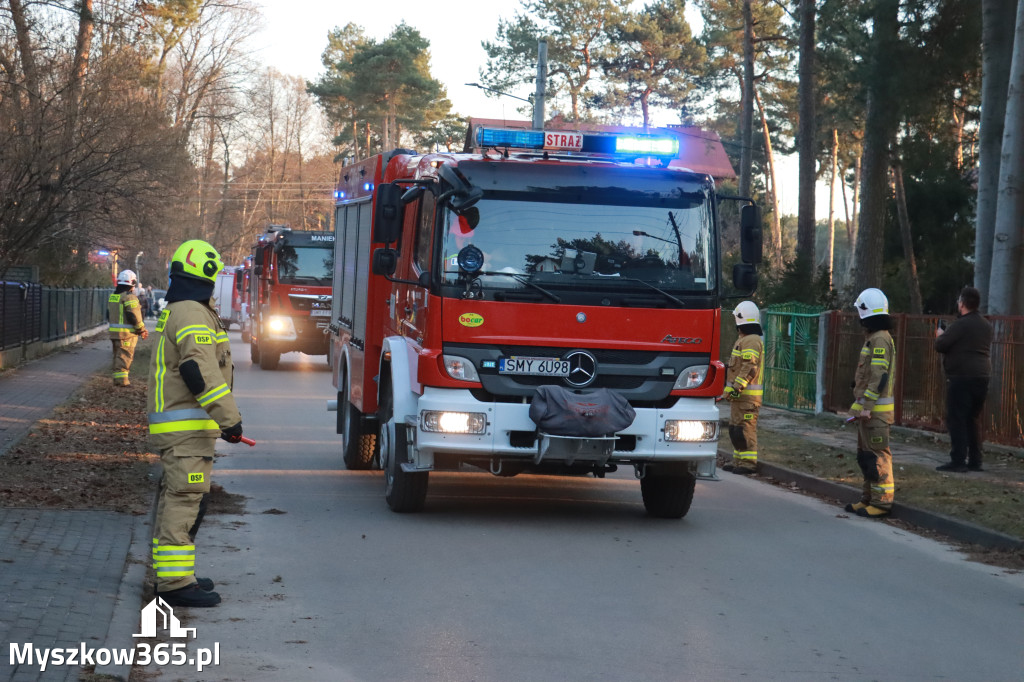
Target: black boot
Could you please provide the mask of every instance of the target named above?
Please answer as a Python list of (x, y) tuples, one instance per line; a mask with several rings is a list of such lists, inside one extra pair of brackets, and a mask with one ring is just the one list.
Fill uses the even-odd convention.
[(216, 592), (203, 590), (196, 582), (186, 587), (165, 592), (157, 592), (156, 596), (164, 600), (168, 605), (178, 607), (213, 607), (220, 603), (222, 597)]

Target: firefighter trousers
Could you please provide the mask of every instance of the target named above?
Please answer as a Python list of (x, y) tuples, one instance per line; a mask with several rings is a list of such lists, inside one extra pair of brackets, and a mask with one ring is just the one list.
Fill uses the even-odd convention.
[(130, 385), (129, 378), (129, 372), (137, 345), (138, 337), (133, 335), (122, 339), (112, 339), (113, 353), (112, 374), (113, 384), (116, 386), (126, 386)]
[(858, 420), (858, 444), (857, 461), (864, 478), (862, 493), (862, 502), (881, 509), (891, 510), (894, 500), (894, 481), (891, 451), (889, 445), (890, 424), (881, 419), (873, 417), (866, 420)]
[(756, 467), (758, 455), (757, 434), (757, 426), (760, 405), (747, 401), (738, 400), (731, 403), (729, 426), (729, 434), (733, 447), (733, 465), (751, 468)]
[(161, 452), (163, 475), (161, 480), (154, 532), (152, 557), (158, 592), (165, 592), (185, 587), (195, 582), (195, 551), (194, 536), (200, 521), (204, 497), (209, 493), (214, 452), (215, 437), (196, 437)]

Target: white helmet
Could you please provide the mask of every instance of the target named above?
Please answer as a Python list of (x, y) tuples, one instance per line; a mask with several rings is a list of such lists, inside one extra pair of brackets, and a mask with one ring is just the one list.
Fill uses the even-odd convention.
[(736, 319), (737, 326), (748, 324), (760, 324), (760, 313), (758, 307), (751, 301), (744, 301), (737, 305), (733, 312)]
[(861, 319), (878, 315), (889, 315), (889, 306), (887, 298), (882, 291), (876, 288), (867, 288), (859, 295), (854, 304)]
[(134, 285), (137, 281), (137, 277), (135, 272), (126, 268), (120, 272), (117, 278), (117, 285)]

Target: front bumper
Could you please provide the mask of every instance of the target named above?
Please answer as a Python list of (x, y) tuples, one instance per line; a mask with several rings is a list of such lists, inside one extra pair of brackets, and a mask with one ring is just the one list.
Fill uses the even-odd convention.
[[(538, 441), (529, 437), (537, 431), (536, 425), (529, 417), (529, 403), (485, 403), (477, 400), (466, 390), (425, 388), (417, 404), (417, 414), (404, 415), (414, 447), (414, 469), (419, 470), (432, 469), (435, 455), (442, 454), (468, 459), (495, 459), (509, 461), (535, 462), (539, 453)], [(617, 438), (606, 458), (607, 463), (653, 463), (686, 462), (696, 463), (702, 474), (709, 464), (713, 476), (717, 445), (719, 413), (712, 398), (683, 398), (670, 409), (636, 408), (636, 418), (628, 428), (616, 434)], [(441, 433), (424, 430), (423, 413), (429, 411), (451, 411), (486, 414), (486, 428), (482, 434), (463, 434)], [(695, 442), (670, 441), (665, 438), (665, 423), (669, 420), (683, 420), (707, 423), (712, 435), (710, 440)], [(547, 461), (557, 460), (563, 448), (544, 447)]]

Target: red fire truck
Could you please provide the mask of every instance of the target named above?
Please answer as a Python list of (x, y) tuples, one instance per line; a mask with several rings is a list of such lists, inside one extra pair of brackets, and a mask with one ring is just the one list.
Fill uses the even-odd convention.
[[(425, 504), (429, 472), (472, 466), (502, 477), (524, 472), (604, 475), (622, 465), (632, 465), (649, 515), (677, 519), (688, 513), (697, 479), (715, 479), (719, 415), (714, 398), (722, 393), (725, 375), (720, 358), (721, 257), (718, 196), (711, 176), (665, 166), (680, 144), (674, 134), (610, 135), (480, 127), (473, 129), (465, 153), (418, 154), (400, 149), (345, 167), (337, 191), (331, 362), (337, 397), (327, 408), (336, 410), (344, 460), (349, 469), (383, 468), (387, 504), (397, 512), (417, 511)], [(760, 212), (750, 199), (740, 199), (742, 262), (733, 267), (733, 287), (746, 293), (755, 289), (761, 253)], [(602, 427), (600, 419), (615, 400), (633, 419)], [(569, 407), (549, 423), (544, 410), (559, 399)], [(596, 430), (564, 426), (597, 416)]]
[(329, 346), (326, 333), (331, 313), (331, 282), (334, 254), (334, 232), (294, 231), (285, 226), (272, 225), (258, 240), (253, 250), (248, 276), (248, 325), (243, 325), (243, 333), (248, 335), (252, 361), (265, 370), (277, 369), (282, 352), (297, 351), (312, 355), (327, 354)]

